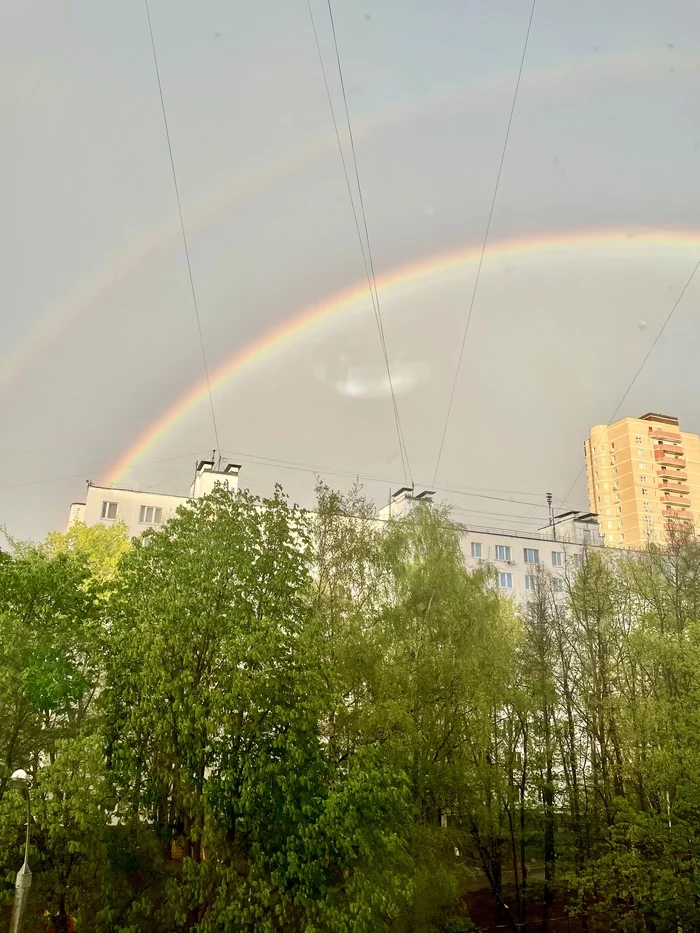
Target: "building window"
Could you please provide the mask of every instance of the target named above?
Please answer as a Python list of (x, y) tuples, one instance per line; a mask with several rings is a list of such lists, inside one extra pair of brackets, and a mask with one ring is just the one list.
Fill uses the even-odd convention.
[(637, 451), (637, 456), (640, 457), (644, 456), (644, 452), (642, 449), (638, 448)]
[(140, 509), (139, 523), (144, 524), (155, 524), (159, 525), (163, 523), (163, 508), (142, 505)]
[(554, 590), (557, 592), (562, 592), (564, 589), (564, 580), (558, 577), (554, 579)]
[(613, 467), (612, 472), (613, 474), (617, 474), (618, 470), (617, 467)]
[(608, 507), (605, 508), (605, 513), (606, 515), (610, 515), (611, 513), (611, 509)]
[(608, 521), (607, 524), (607, 528), (610, 529), (611, 529), (613, 525), (612, 521)]
[(539, 552), (537, 549), (529, 548), (524, 548), (524, 562), (528, 564), (539, 564)]
[(610, 499), (609, 495), (605, 495), (604, 498), (604, 500), (606, 503), (610, 501)]
[(644, 502), (643, 504), (644, 510), (647, 510), (647, 512), (650, 508), (650, 506), (648, 502)]
[(645, 475), (641, 475), (643, 476), (640, 476), (640, 481), (643, 483), (647, 483), (647, 478)]
[(640, 471), (644, 471), (646, 468), (646, 464), (644, 463), (639, 463), (639, 467)]
[(603, 485), (604, 490), (608, 490), (609, 488), (609, 483), (605, 482)]
[(606, 450), (606, 446), (605, 444), (601, 444), (600, 447), (600, 451), (604, 453)]
[(474, 558), (482, 558), (482, 546), (481, 542), (471, 542), (471, 556)]
[(644, 496), (648, 496), (648, 489), (646, 488), (642, 488), (642, 495)]
[(607, 470), (602, 470), (601, 473), (603, 477), (606, 477), (607, 475)]
[(511, 561), (511, 547), (502, 545), (496, 545), (496, 560)]
[(528, 590), (536, 590), (538, 587), (538, 583), (537, 579), (535, 575), (525, 575), (525, 588)]
[(512, 579), (512, 573), (500, 572), (498, 575), (498, 584), (499, 588), (503, 588), (512, 589), (513, 584)]
[(635, 438), (635, 442), (639, 445), (643, 443), (643, 440), (641, 436), (636, 436)]
[(558, 551), (552, 551), (551, 554), (552, 562), (552, 566), (559, 567), (563, 566), (563, 553)]
[(620, 542), (624, 542), (624, 534), (620, 534), (619, 538)]
[(103, 519), (115, 520), (117, 518), (118, 510), (118, 502), (103, 501), (101, 517)]

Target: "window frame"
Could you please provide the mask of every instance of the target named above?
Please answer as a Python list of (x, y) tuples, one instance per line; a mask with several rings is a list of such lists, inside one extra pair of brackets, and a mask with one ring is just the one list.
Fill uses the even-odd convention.
[(470, 543), (470, 549), (471, 557), (475, 559), (483, 559), (483, 555), (482, 542), (472, 541)]
[[(511, 562), (512, 558), (511, 546), (507, 545), (498, 544), (495, 546), (496, 550), (496, 559), (503, 561)], [(499, 552), (504, 552), (502, 557)]]
[[(102, 500), (101, 520), (115, 521), (118, 517), (119, 502), (112, 500)], [(110, 507), (114, 505), (114, 515), (109, 515)]]
[[(141, 504), (139, 514), (139, 524), (142, 524), (152, 526), (160, 526), (164, 524), (163, 517), (163, 507), (144, 504)], [(149, 510), (151, 514), (151, 521), (147, 517)], [(161, 521), (155, 520), (159, 513)]]
[[(513, 589), (513, 574), (509, 572), (499, 571), (498, 576), (498, 589)], [(509, 582), (502, 582), (505, 578)]]

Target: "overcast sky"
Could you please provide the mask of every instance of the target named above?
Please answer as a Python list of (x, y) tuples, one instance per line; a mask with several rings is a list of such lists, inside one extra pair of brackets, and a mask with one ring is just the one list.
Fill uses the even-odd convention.
[[(563, 498), (582, 466), (582, 444), (590, 425), (609, 420), (700, 256), (700, 8), (696, 2), (538, 0), (487, 249), (436, 485), (460, 510), (455, 516), (478, 525), (511, 526), (519, 515), (537, 523), (547, 490)], [(0, 519), (15, 536), (39, 538), (66, 523), (70, 502), (83, 499), (86, 479), (100, 482), (168, 408), (202, 378), (203, 367), (143, 1), (6, 0), (0, 7), (0, 95), (3, 141), (0, 151)], [(213, 400), (222, 452), (243, 463), (242, 481), (259, 493), (279, 482), (305, 506), (313, 501), (314, 469), (368, 475), (367, 490), (382, 502), (403, 477), (390, 397), (363, 265), (306, 1), (152, 0), (150, 7), (205, 348), (210, 371), (311, 308), (355, 288), (356, 300), (276, 346), (215, 388)], [(474, 261), (444, 263), (446, 254), (478, 251), (483, 240), (531, 6), (528, 0), (336, 0), (333, 7), (370, 237), (389, 354), (413, 480), (431, 485), (477, 266)], [(656, 410), (678, 415), (685, 430), (700, 431), (699, 279), (689, 289), (619, 414)], [(185, 493), (195, 460), (215, 447), (209, 404), (205, 399), (152, 444), (121, 480), (126, 485)], [(350, 173), (352, 168), (326, 0), (312, 3)], [(579, 480), (566, 505), (586, 507), (585, 480)], [(462, 495), (445, 486), (516, 500), (512, 502)], [(349, 478), (329, 471), (328, 479), (344, 487)], [(423, 263), (426, 274), (404, 274)]]

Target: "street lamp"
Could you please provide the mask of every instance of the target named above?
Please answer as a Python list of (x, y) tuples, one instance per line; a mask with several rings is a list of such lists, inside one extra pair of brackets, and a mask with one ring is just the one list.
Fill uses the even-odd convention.
[(31, 818), (29, 789), (31, 785), (31, 779), (23, 769), (18, 769), (10, 777), (11, 784), (26, 793), (27, 805), (27, 816), (26, 839), (24, 858), (24, 862), (16, 877), (15, 894), (10, 929), (10, 933), (18, 933), (22, 930), (32, 877), (28, 862), (30, 835), (30, 822)]

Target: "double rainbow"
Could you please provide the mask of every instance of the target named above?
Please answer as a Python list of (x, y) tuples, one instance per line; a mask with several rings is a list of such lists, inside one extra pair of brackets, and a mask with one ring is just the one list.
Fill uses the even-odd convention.
[[(574, 254), (583, 250), (610, 253), (617, 249), (627, 253), (640, 247), (676, 254), (680, 248), (693, 252), (693, 260), (700, 254), (700, 231), (661, 230), (632, 233), (628, 230), (611, 229), (505, 240), (489, 244), (484, 261), (485, 268), (495, 261), (522, 256), (552, 258), (562, 254)], [(286, 322), (235, 353), (210, 374), (211, 391), (216, 392), (253, 367), (286, 350), (325, 322), (352, 312), (362, 300), (368, 301), (368, 284), (364, 282), (303, 310)], [(107, 482), (118, 484), (129, 469), (135, 465), (189, 413), (208, 399), (207, 380), (203, 378), (194, 384), (148, 426), (133, 445), (124, 452), (108, 475)], [(482, 250), (478, 247), (434, 257), (428, 260), (393, 270), (377, 279), (377, 287), (383, 300), (402, 287), (418, 286), (431, 277), (439, 279), (458, 271), (464, 271), (478, 262)]]

